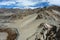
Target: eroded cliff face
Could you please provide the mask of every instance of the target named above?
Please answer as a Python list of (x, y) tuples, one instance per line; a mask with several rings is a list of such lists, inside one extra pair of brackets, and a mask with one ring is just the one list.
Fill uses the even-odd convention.
[[(42, 8), (32, 9), (23, 9), (25, 10), (21, 9), (23, 10), (19, 9), (0, 9), (0, 29), (1, 27), (0, 33), (1, 31), (6, 32), (11, 36), (12, 34), (13, 35), (12, 39), (11, 37), (8, 37), (13, 40), (56, 40), (60, 40), (59, 37), (60, 39), (60, 35), (57, 34), (60, 34), (60, 9), (59, 11), (60, 7), (54, 6), (51, 7), (44, 8), (40, 9)], [(15, 28), (16, 30), (12, 32), (12, 31), (9, 30), (14, 30)], [(8, 40), (8, 38), (6, 39)], [(17, 36), (17, 39), (16, 38)], [(10, 34), (11, 34), (11, 35), (10, 35)]]

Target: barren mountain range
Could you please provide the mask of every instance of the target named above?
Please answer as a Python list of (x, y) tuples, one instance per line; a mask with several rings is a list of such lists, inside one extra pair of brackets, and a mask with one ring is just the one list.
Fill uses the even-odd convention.
[[(4, 7), (3, 9), (0, 9), (0, 26), (1, 28), (16, 28), (18, 32), (17, 34), (19, 35), (14, 37), (14, 38), (17, 38), (17, 39), (14, 39), (14, 40), (60, 40), (60, 7), (59, 6), (50, 6), (50, 7), (44, 7), (44, 8), (36, 8), (36, 9), (5, 9)], [(12, 32), (12, 34), (16, 31)], [(47, 36), (46, 34), (50, 34)], [(13, 38), (10, 39), (13, 40)], [(52, 37), (51, 35), (53, 35)], [(51, 32), (51, 33), (48, 33)], [(55, 28), (55, 27), (57, 27)], [(58, 28), (56, 29), (56, 28)], [(7, 30), (9, 30), (7, 29)], [(54, 29), (52, 30), (52, 29)], [(48, 32), (48, 31), (50, 31)], [(9, 38), (7, 37), (7, 38)], [(11, 30), (11, 29), (10, 29)], [(47, 30), (46, 30), (47, 29)], [(5, 30), (6, 31), (6, 30)], [(42, 31), (43, 31), (43, 32)], [(42, 33), (41, 32), (42, 32)], [(40, 34), (41, 33), (41, 34)], [(18, 37), (18, 38), (17, 37)]]

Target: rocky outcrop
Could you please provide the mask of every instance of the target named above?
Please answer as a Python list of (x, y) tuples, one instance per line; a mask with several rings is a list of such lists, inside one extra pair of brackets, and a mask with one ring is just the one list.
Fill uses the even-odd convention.
[[(18, 35), (17, 30), (18, 29), (10, 28), (0, 28), (0, 33), (3, 33), (4, 32), (8, 34), (9, 35), (5, 38), (7, 39), (4, 39), (5, 40), (17, 40)], [(3, 36), (4, 36), (4, 35), (3, 34)], [(1, 39), (2, 40), (3, 40), (3, 39)]]

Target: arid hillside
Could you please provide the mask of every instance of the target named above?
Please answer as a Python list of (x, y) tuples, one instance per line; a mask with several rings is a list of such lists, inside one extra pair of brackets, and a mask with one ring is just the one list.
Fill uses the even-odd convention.
[[(5, 31), (7, 32), (6, 30), (11, 30), (11, 28), (13, 28), (12, 30), (15, 32), (10, 31), (10, 34), (13, 35), (14, 34), (15, 37), (14, 38), (9, 38), (13, 40), (14, 39), (14, 40), (60, 40), (60, 7), (59, 6), (50, 6), (50, 7), (44, 7), (44, 8), (36, 8), (36, 9), (5, 9), (4, 7), (3, 9), (0, 9), (0, 27), (1, 27), (1, 30), (0, 31), (2, 30), (2, 32)], [(14, 29), (17, 29), (14, 31)], [(8, 27), (9, 29), (7, 29)], [(13, 33), (11, 34), (11, 32)], [(17, 33), (16, 32), (17, 31)], [(15, 34), (17, 34), (15, 35)], [(2, 29), (3, 28), (3, 29)], [(5, 29), (4, 28), (5, 28)], [(6, 30), (5, 30), (6, 29)], [(9, 31), (8, 31), (9, 32)], [(14, 33), (15, 33), (15, 34)], [(17, 35), (18, 34), (18, 35)], [(15, 38), (15, 39), (14, 39)]]
[[(19, 16), (20, 19), (21, 17), (25, 16), (36, 13), (38, 14), (38, 13), (42, 14), (39, 12), (44, 12), (46, 10), (51, 11), (52, 9), (58, 11), (60, 11), (59, 7), (60, 8), (59, 6), (51, 6), (49, 7), (42, 8), (30, 9), (10, 9), (0, 8), (0, 14), (6, 14), (4, 15), (8, 14), (8, 16), (15, 16)], [(9, 14), (10, 14), (11, 15), (9, 15)]]

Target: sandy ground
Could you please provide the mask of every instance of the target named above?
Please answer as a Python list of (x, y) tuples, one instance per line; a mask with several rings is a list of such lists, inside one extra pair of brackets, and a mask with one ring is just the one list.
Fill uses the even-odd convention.
[[(40, 24), (41, 23), (43, 22), (43, 20), (36, 20), (32, 22), (22, 28), (21, 28), (20, 32), (21, 30), (21, 36), (20, 34), (21, 40), (26, 40), (26, 38), (30, 37), (31, 36), (36, 32), (37, 28)], [(42, 22), (40, 22), (40, 21), (41, 21)], [(44, 21), (44, 22), (45, 22), (46, 21)], [(24, 38), (24, 39), (23, 39), (23, 38)]]
[[(36, 20), (36, 17), (39, 15), (35, 14), (34, 14), (27, 16), (22, 19), (15, 20), (13, 23), (7, 23), (3, 24), (6, 25), (11, 28), (17, 28), (19, 33), (19, 35), (18, 40), (25, 40), (31, 36), (36, 32), (37, 28), (40, 24), (41, 23), (46, 22), (48, 20), (40, 19)], [(33, 40), (33, 39), (32, 38), (32, 40)]]
[[(27, 40), (27, 38), (32, 37), (28, 40), (34, 40), (34, 37), (36, 36), (31, 37), (36, 31), (38, 26), (42, 23), (51, 23), (55, 25), (57, 25), (56, 22), (55, 22), (51, 20), (51, 21), (43, 19), (37, 19), (36, 21), (36, 17), (39, 15), (37, 14), (31, 14), (33, 15), (29, 15), (23, 18), (24, 19), (19, 19), (15, 20), (11, 23), (1, 23), (2, 22), (4, 21), (1, 21), (0, 24), (0, 25), (3, 24), (10, 28), (17, 28), (19, 33), (19, 36), (17, 40)], [(49, 11), (49, 13), (50, 13), (50, 12)]]
[[(49, 23), (50, 22), (51, 23), (51, 21), (47, 22), (48, 20), (45, 20), (45, 19), (38, 19), (36, 20), (36, 18), (38, 16), (38, 14), (32, 14), (32, 15), (29, 15), (25, 17), (23, 19), (18, 19), (13, 21), (13, 23), (4, 23), (4, 25), (8, 26), (9, 28), (17, 28), (19, 33), (19, 36), (17, 40), (27, 40), (27, 38), (29, 38), (29, 40), (34, 40), (35, 36), (31, 37), (36, 32), (37, 28), (41, 23)], [(54, 21), (52, 21), (53, 24), (55, 24), (55, 22)], [(1, 22), (2, 22), (2, 21)], [(2, 23), (1, 23), (2, 24)], [(30, 38), (29, 37), (30, 37)]]

